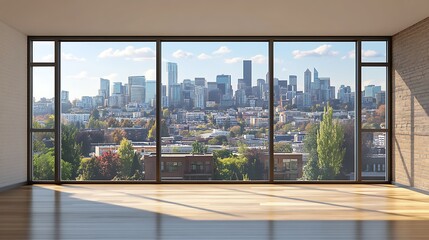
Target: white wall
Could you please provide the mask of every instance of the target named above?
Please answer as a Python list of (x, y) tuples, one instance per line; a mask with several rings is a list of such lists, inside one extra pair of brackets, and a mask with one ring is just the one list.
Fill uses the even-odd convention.
[(0, 21), (0, 188), (18, 184), (26, 181), (27, 163), (27, 137), (26, 133), (27, 121), (27, 69), (26, 65), (27, 57), (27, 37), (23, 34), (8, 26)]

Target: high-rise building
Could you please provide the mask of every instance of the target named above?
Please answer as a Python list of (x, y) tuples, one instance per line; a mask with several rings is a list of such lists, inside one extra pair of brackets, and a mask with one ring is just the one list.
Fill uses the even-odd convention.
[(330, 86), (330, 99), (335, 99), (335, 86)]
[(154, 80), (148, 80), (146, 81), (145, 96), (145, 103), (146, 103), (150, 104), (152, 100), (156, 98), (156, 81)]
[(363, 96), (367, 97), (370, 97), (375, 98), (376, 94), (380, 92), (381, 92), (381, 86), (370, 85), (366, 85), (368, 86), (365, 86), (364, 91), (365, 89), (365, 95)]
[(181, 93), (181, 85), (179, 84), (175, 84), (170, 86), (170, 93), (171, 95), (169, 97), (169, 106), (175, 107), (179, 107), (181, 103), (182, 98)]
[(251, 90), (252, 84), (252, 61), (250, 60), (243, 60), (243, 80), (245, 87), (246, 95), (248, 96), (252, 94), (252, 88)]
[(169, 62), (167, 62), (167, 68), (168, 86), (167, 84), (168, 92), (168, 102), (171, 103), (172, 101), (172, 86), (177, 84), (178, 78), (178, 70), (177, 63)]
[(110, 80), (106, 79), (100, 78), (100, 85), (99, 94), (101, 97), (102, 95), (104, 99), (108, 99), (110, 96)]
[(202, 86), (195, 86), (195, 94), (194, 107), (196, 108), (205, 109), (206, 95), (206, 88)]
[(264, 99), (264, 94), (267, 90), (266, 88), (266, 84), (265, 79), (257, 79), (257, 83), (258, 95), (259, 99)]
[(168, 99), (169, 101), (167, 94), (167, 87), (166, 85), (162, 85), (161, 88), (161, 107), (163, 108), (167, 108), (169, 107), (169, 103)]
[(205, 78), (195, 78), (195, 86), (198, 86), (207, 87), (207, 83)]
[(308, 68), (304, 73), (304, 93), (310, 93), (311, 91), (311, 72)]
[(295, 91), (296, 93), (297, 89), (297, 76), (295, 75), (289, 75), (289, 83), (288, 90), (291, 91)]
[(123, 94), (123, 91), (122, 82), (114, 82), (113, 85), (113, 90), (112, 94)]
[(69, 100), (69, 92), (67, 91), (61, 91), (61, 102), (68, 102)]
[(221, 74), (223, 75), (217, 75), (216, 78), (216, 82), (218, 87), (221, 92), (222, 96), (222, 99), (227, 100), (231, 99), (232, 97), (232, 92), (231, 79), (231, 75), (227, 75)]
[(141, 85), (132, 85), (130, 89), (131, 89), (130, 96), (130, 101), (134, 103), (141, 104), (143, 104), (145, 101), (145, 87)]

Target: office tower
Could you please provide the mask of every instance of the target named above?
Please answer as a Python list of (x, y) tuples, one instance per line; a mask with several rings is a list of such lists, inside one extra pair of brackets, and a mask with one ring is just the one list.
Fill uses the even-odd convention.
[(205, 78), (195, 78), (195, 86), (198, 86), (207, 87), (207, 83)]
[(319, 83), (319, 79), (318, 70), (317, 72), (316, 68), (314, 68), (314, 74), (313, 72), (314, 77), (314, 81), (316, 84), (317, 86)]
[(236, 106), (239, 107), (245, 107), (247, 103), (247, 99), (245, 89), (239, 89), (237, 90), (236, 90), (235, 94)]
[(167, 69), (168, 87), (167, 85), (168, 91), (168, 104), (172, 102), (172, 95), (171, 90), (172, 86), (177, 84), (178, 78), (178, 70), (177, 63), (169, 62), (167, 62)]
[(206, 88), (202, 86), (195, 86), (195, 96), (194, 107), (197, 108), (201, 109), (205, 109), (205, 102)]
[(330, 86), (330, 99), (335, 99), (335, 86)]
[(161, 88), (161, 107), (163, 108), (167, 108), (169, 107), (169, 103), (168, 99), (169, 101), (167, 94), (167, 87), (166, 85), (162, 85)]
[(156, 81), (154, 80), (148, 80), (146, 81), (145, 96), (145, 103), (146, 103), (150, 104), (152, 100), (156, 98)]
[(99, 94), (101, 97), (102, 95), (104, 99), (108, 99), (110, 96), (110, 80), (106, 79), (100, 78), (100, 85)]
[(257, 79), (257, 86), (259, 99), (264, 99), (264, 93), (265, 93), (267, 89), (266, 88), (266, 84), (264, 79)]
[(316, 94), (318, 97), (318, 101), (328, 101), (330, 98), (330, 90), (331, 92), (330, 85), (330, 78), (328, 77), (320, 77), (319, 79), (318, 77), (319, 85), (319, 89), (316, 90)]
[(223, 75), (217, 75), (216, 78), (216, 82), (222, 94), (222, 99), (227, 100), (231, 99), (232, 97), (232, 92), (231, 79), (231, 75), (227, 75), (221, 74)]
[(381, 92), (381, 86), (369, 85), (368, 85), (364, 87), (365, 93), (364, 97), (370, 97), (375, 98), (376, 94), (380, 92)]
[(67, 91), (61, 91), (61, 102), (68, 102), (69, 100), (69, 92)]
[(376, 103), (377, 107), (386, 103), (386, 95), (385, 91), (381, 91), (381, 92), (376, 93), (375, 97), (376, 99)]
[(243, 60), (243, 81), (245, 85), (246, 95), (248, 96), (252, 94), (252, 89), (251, 91), (252, 83), (252, 61), (250, 60)]
[(128, 79), (128, 88), (126, 90), (128, 91), (124, 91), (124, 94), (130, 96), (130, 100), (132, 98), (131, 93), (132, 86), (141, 86), (146, 87), (146, 81), (145, 76), (129, 76)]
[(143, 104), (145, 101), (145, 87), (141, 85), (132, 85), (130, 89), (131, 89), (130, 94), (130, 101), (134, 103), (141, 104)]
[(181, 85), (179, 84), (175, 84), (170, 86), (170, 91), (171, 95), (169, 98), (169, 106), (172, 107), (180, 107), (181, 102), (182, 98), (181, 93)]
[(349, 103), (351, 98), (351, 88), (352, 87), (348, 86), (341, 85), (339, 89), (338, 90), (337, 98), (339, 99), (341, 103)]
[(311, 72), (308, 68), (304, 73), (304, 93), (310, 93), (311, 91)]
[(113, 90), (112, 94), (123, 94), (122, 82), (114, 82), (113, 85)]
[(297, 76), (295, 75), (289, 75), (289, 83), (288, 90), (291, 91), (295, 91), (296, 93), (297, 89)]
[(81, 101), (81, 106), (84, 110), (85, 109), (89, 110), (93, 108), (93, 98), (89, 96), (82, 96)]

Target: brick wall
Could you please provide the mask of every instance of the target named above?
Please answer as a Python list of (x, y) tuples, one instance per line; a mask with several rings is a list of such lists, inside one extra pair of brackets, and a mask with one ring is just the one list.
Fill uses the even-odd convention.
[(429, 18), (426, 19), (404, 30), (393, 36), (393, 136), (393, 170), (394, 174), (393, 179), (394, 182), (429, 192)]
[(0, 21), (0, 189), (6, 187), (26, 181), (27, 163), (27, 137), (26, 130), (27, 122), (27, 68), (26, 64), (27, 58), (27, 45), (26, 36), (11, 28)]

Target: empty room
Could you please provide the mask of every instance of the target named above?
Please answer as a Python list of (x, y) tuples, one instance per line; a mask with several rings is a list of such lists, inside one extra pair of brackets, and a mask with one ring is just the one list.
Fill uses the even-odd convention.
[(429, 239), (429, 125), (429, 1), (425, 0), (215, 0), (0, 0), (0, 239), (365, 239)]

